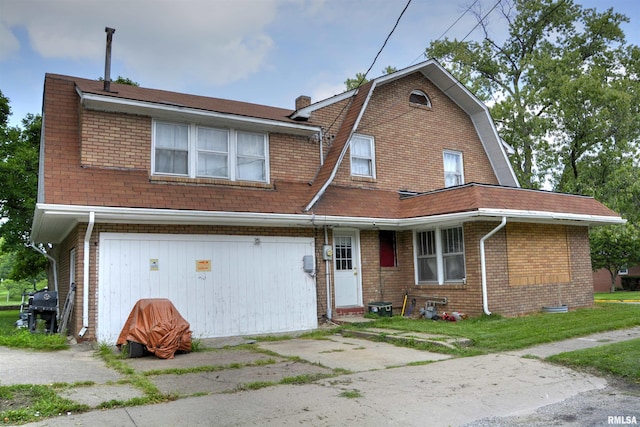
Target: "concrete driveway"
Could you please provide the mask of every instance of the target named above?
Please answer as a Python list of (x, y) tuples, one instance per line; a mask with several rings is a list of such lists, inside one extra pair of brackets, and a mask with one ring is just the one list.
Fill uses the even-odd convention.
[[(546, 363), (525, 355), (535, 353), (535, 349), (466, 358), (451, 358), (438, 354), (363, 339), (333, 336), (322, 340), (295, 339), (253, 344), (261, 350), (253, 351), (244, 347), (228, 347), (211, 351), (179, 355), (173, 360), (164, 360), (151, 357), (127, 360), (137, 372), (146, 372), (150, 380), (164, 393), (172, 393), (182, 398), (162, 404), (93, 411), (76, 415), (64, 415), (30, 425), (42, 426), (137, 426), (218, 425), (222, 426), (295, 425), (345, 426), (379, 424), (394, 426), (517, 425), (607, 425), (607, 415), (640, 416), (640, 391), (613, 387), (604, 379)], [(73, 350), (50, 353), (48, 362), (43, 359), (47, 354), (0, 349), (0, 385), (15, 383), (49, 383), (48, 371), (55, 372), (57, 382), (64, 371), (68, 382), (94, 380), (95, 385), (88, 387), (71, 387), (64, 396), (94, 406), (111, 399), (126, 400), (143, 394), (128, 384), (116, 383), (120, 376), (104, 366), (88, 352)], [(300, 385), (278, 385), (252, 390), (247, 384), (265, 382), (277, 383), (284, 378), (316, 375), (320, 379), (324, 374), (333, 376)], [(599, 344), (640, 337), (640, 327), (612, 337), (583, 338), (573, 342)], [(35, 361), (51, 367), (38, 375), (21, 373), (7, 365), (19, 361), (27, 368)], [(175, 373), (177, 369), (206, 367), (216, 368)], [(568, 342), (558, 343), (558, 348), (567, 348)], [(600, 412), (587, 410), (599, 406)]]

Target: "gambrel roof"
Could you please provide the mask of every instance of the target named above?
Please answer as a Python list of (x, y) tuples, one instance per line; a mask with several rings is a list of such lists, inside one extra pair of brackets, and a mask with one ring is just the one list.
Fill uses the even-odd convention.
[(366, 110), (368, 101), (377, 87), (387, 84), (419, 71), (464, 111), (471, 118), (489, 160), (500, 185), (511, 187), (520, 187), (506, 152), (505, 147), (496, 130), (487, 107), (448, 72), (436, 60), (430, 60), (375, 79), (354, 90), (334, 97), (309, 106), (295, 112), (292, 117), (296, 118), (309, 117), (315, 110), (326, 107), (332, 103), (338, 102), (351, 98), (344, 121), (328, 154), (326, 161), (321, 170), (314, 185), (317, 190), (305, 210), (311, 210), (313, 206), (320, 198), (330, 183), (346, 152), (351, 137), (357, 128), (359, 120)]

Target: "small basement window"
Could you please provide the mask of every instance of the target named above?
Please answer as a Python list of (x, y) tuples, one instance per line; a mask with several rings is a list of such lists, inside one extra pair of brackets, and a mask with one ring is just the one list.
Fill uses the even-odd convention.
[(419, 105), (427, 107), (431, 107), (431, 103), (429, 98), (423, 91), (419, 90), (415, 90), (411, 92), (410, 97), (409, 99), (410, 103)]

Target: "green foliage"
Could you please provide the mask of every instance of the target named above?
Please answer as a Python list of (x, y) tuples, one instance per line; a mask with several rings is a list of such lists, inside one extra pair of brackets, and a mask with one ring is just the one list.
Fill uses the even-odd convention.
[(611, 292), (615, 292), (615, 283), (618, 271), (626, 267), (635, 265), (640, 263), (640, 228), (631, 223), (623, 225), (617, 225), (595, 228), (590, 231), (590, 240), (592, 267), (594, 270), (605, 269), (610, 272), (611, 280)]
[[(113, 83), (123, 84), (133, 86), (139, 87), (141, 85), (137, 82), (132, 80), (132, 79), (125, 77), (119, 75), (116, 80), (112, 80)], [(100, 77), (96, 80), (100, 81), (104, 81), (104, 77)]]
[(58, 334), (30, 333), (26, 328), (20, 329), (15, 327), (14, 323), (19, 317), (19, 312), (16, 310), (10, 310), (8, 311), (0, 311), (0, 346), (15, 348), (31, 349), (43, 351), (49, 351), (62, 350), (68, 348), (65, 337)]
[[(0, 236), (3, 240), (0, 256), (11, 253), (11, 268), (8, 277), (16, 280), (23, 279), (40, 280), (43, 276), (48, 262), (46, 258), (26, 246), (30, 243), (29, 232), (32, 223), (37, 194), (39, 145), (42, 121), (40, 116), (28, 114), (22, 121), (22, 128), (8, 126), (8, 118), (10, 114), (9, 100), (0, 93), (0, 144), (0, 182), (4, 183), (0, 187), (0, 217), (6, 218), (6, 222), (0, 224)], [(0, 258), (0, 266), (6, 267), (6, 259)]]
[(491, 38), (484, 21), (479, 21), (486, 38), (481, 42), (463, 42), (448, 39), (432, 42), (426, 50), (426, 55), (437, 59), (483, 101), (492, 101), (491, 111), (501, 137), (516, 150), (511, 159), (521, 186), (537, 188), (550, 178), (557, 191), (582, 191), (582, 164), (585, 160), (615, 151), (620, 158), (636, 155), (640, 128), (640, 84), (638, 80), (640, 48), (626, 44), (620, 25), (629, 21), (625, 16), (615, 13), (612, 8), (598, 14), (594, 9), (585, 9), (569, 0), (513, 0), (502, 2), (499, 8), (509, 25), (509, 35), (503, 43)]
[(28, 292), (33, 290), (33, 284), (31, 284), (27, 281), (23, 280), (16, 281), (11, 279), (6, 279), (2, 281), (2, 286), (8, 291), (9, 295), (9, 299), (14, 301), (21, 300), (23, 292)]
[[(364, 73), (356, 73), (355, 78), (349, 78), (344, 82), (346, 87), (347, 91), (355, 89), (368, 82)], [(397, 71), (396, 67), (388, 66), (382, 71), (384, 75), (393, 73)]]
[(340, 393), (339, 395), (340, 397), (344, 397), (349, 399), (353, 399), (358, 398), (363, 396), (361, 392), (359, 390), (353, 389), (351, 390), (346, 390)]

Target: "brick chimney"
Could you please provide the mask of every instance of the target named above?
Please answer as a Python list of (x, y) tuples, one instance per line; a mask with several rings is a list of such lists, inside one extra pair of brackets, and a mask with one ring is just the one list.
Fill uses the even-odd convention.
[(311, 97), (303, 95), (300, 96), (295, 99), (295, 109), (298, 110), (307, 107), (312, 104), (311, 103)]

